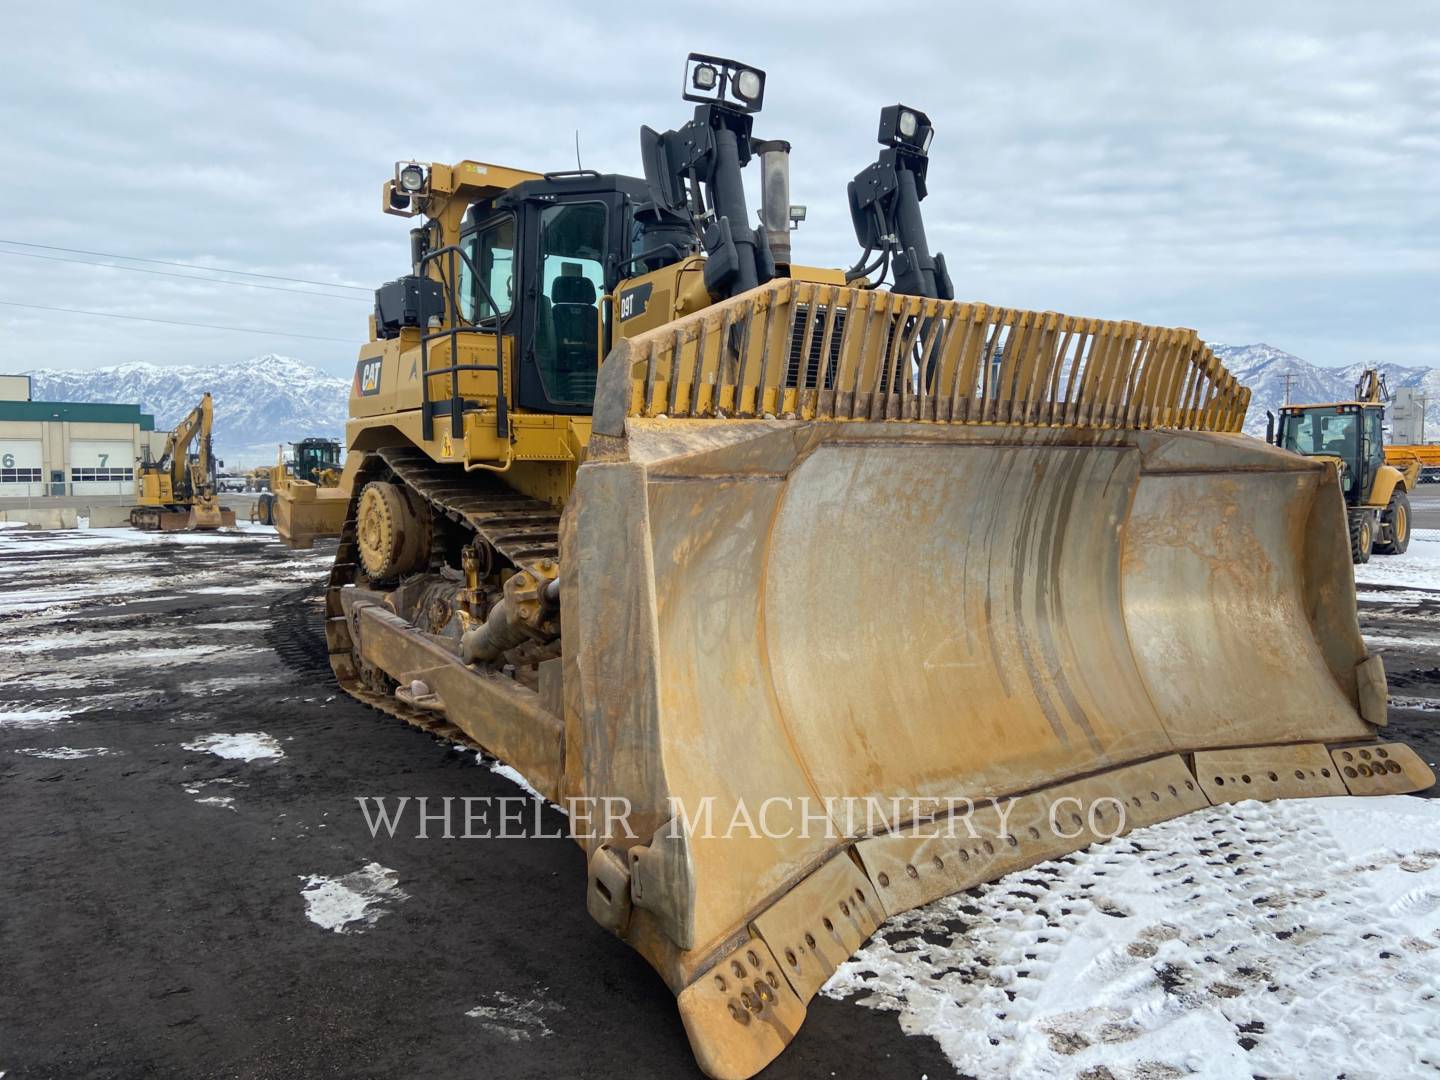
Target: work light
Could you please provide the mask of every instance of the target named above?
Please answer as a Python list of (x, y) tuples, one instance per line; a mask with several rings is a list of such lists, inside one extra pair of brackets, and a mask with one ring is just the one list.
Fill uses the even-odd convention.
[(902, 105), (894, 105), (882, 109), (878, 136), (878, 140), (882, 145), (908, 148), (921, 154), (927, 154), (933, 135), (933, 129), (925, 112)]
[(409, 162), (399, 167), (397, 174), (397, 184), (403, 191), (413, 194), (422, 191), (425, 185), (427, 177), (425, 167), (415, 162)]
[(735, 76), (734, 87), (737, 95), (748, 103), (753, 103), (759, 98), (763, 84), (762, 78), (759, 73), (751, 69), (741, 69)]
[(763, 71), (730, 59), (692, 52), (687, 59), (686, 77), (682, 96), (688, 101), (719, 104), (751, 114), (760, 111), (764, 93), (765, 75)]

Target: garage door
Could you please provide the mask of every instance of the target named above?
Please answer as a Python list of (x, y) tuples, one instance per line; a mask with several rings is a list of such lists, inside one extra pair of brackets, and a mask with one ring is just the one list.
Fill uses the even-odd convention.
[(0, 439), (0, 498), (8, 497), (46, 494), (42, 471), (43, 461), (40, 440)]
[(130, 440), (72, 440), (70, 444), (70, 478), (73, 493), (77, 495), (92, 494), (128, 495), (134, 494), (134, 450)]

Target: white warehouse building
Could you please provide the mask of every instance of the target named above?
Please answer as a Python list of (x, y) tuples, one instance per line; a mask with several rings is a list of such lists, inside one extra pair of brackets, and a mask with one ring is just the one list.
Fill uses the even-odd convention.
[(135, 467), (147, 450), (156, 459), (164, 448), (166, 432), (156, 430), (153, 416), (142, 412), (138, 404), (47, 402), (32, 400), (30, 376), (0, 374), (0, 506), (8, 499), (71, 496), (135, 496)]

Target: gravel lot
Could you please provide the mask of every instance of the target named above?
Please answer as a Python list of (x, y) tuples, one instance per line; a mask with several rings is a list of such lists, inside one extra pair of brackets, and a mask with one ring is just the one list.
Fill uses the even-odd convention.
[[(278, 1077), (341, 1076), (698, 1077), (671, 996), (647, 965), (585, 914), (583, 857), (569, 841), (371, 838), (356, 796), (521, 796), (519, 787), (481, 761), (350, 701), (331, 686), (319, 624), (321, 581), (334, 547), (289, 553), (266, 532), (158, 537), (125, 531), (48, 533), (0, 529), (0, 789), (7, 827), (0, 845), (0, 1072), (10, 1077)], [(1433, 762), (1440, 758), (1440, 585), (1391, 576), (1362, 585), (1361, 623), (1384, 647), (1395, 695), (1391, 729)], [(904, 1035), (893, 1015), (820, 996), (792, 1046), (764, 1077), (944, 1077), (955, 1073), (936, 1041)], [(559, 817), (547, 810), (541, 826), (558, 833)]]

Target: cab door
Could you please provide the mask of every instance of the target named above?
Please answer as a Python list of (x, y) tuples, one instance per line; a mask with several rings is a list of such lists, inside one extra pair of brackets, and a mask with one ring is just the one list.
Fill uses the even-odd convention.
[(1359, 493), (1363, 502), (1370, 502), (1370, 494), (1379, 469), (1384, 463), (1384, 454), (1382, 438), (1382, 408), (1367, 408), (1362, 410), (1361, 439), (1360, 454), (1361, 470)]
[(608, 307), (602, 300), (609, 294), (618, 274), (622, 205), (615, 193), (605, 192), (533, 200), (526, 205), (528, 252), (524, 271), (527, 300), (517, 399), (522, 408), (539, 412), (585, 415), (592, 410), (598, 368), (609, 343)]

